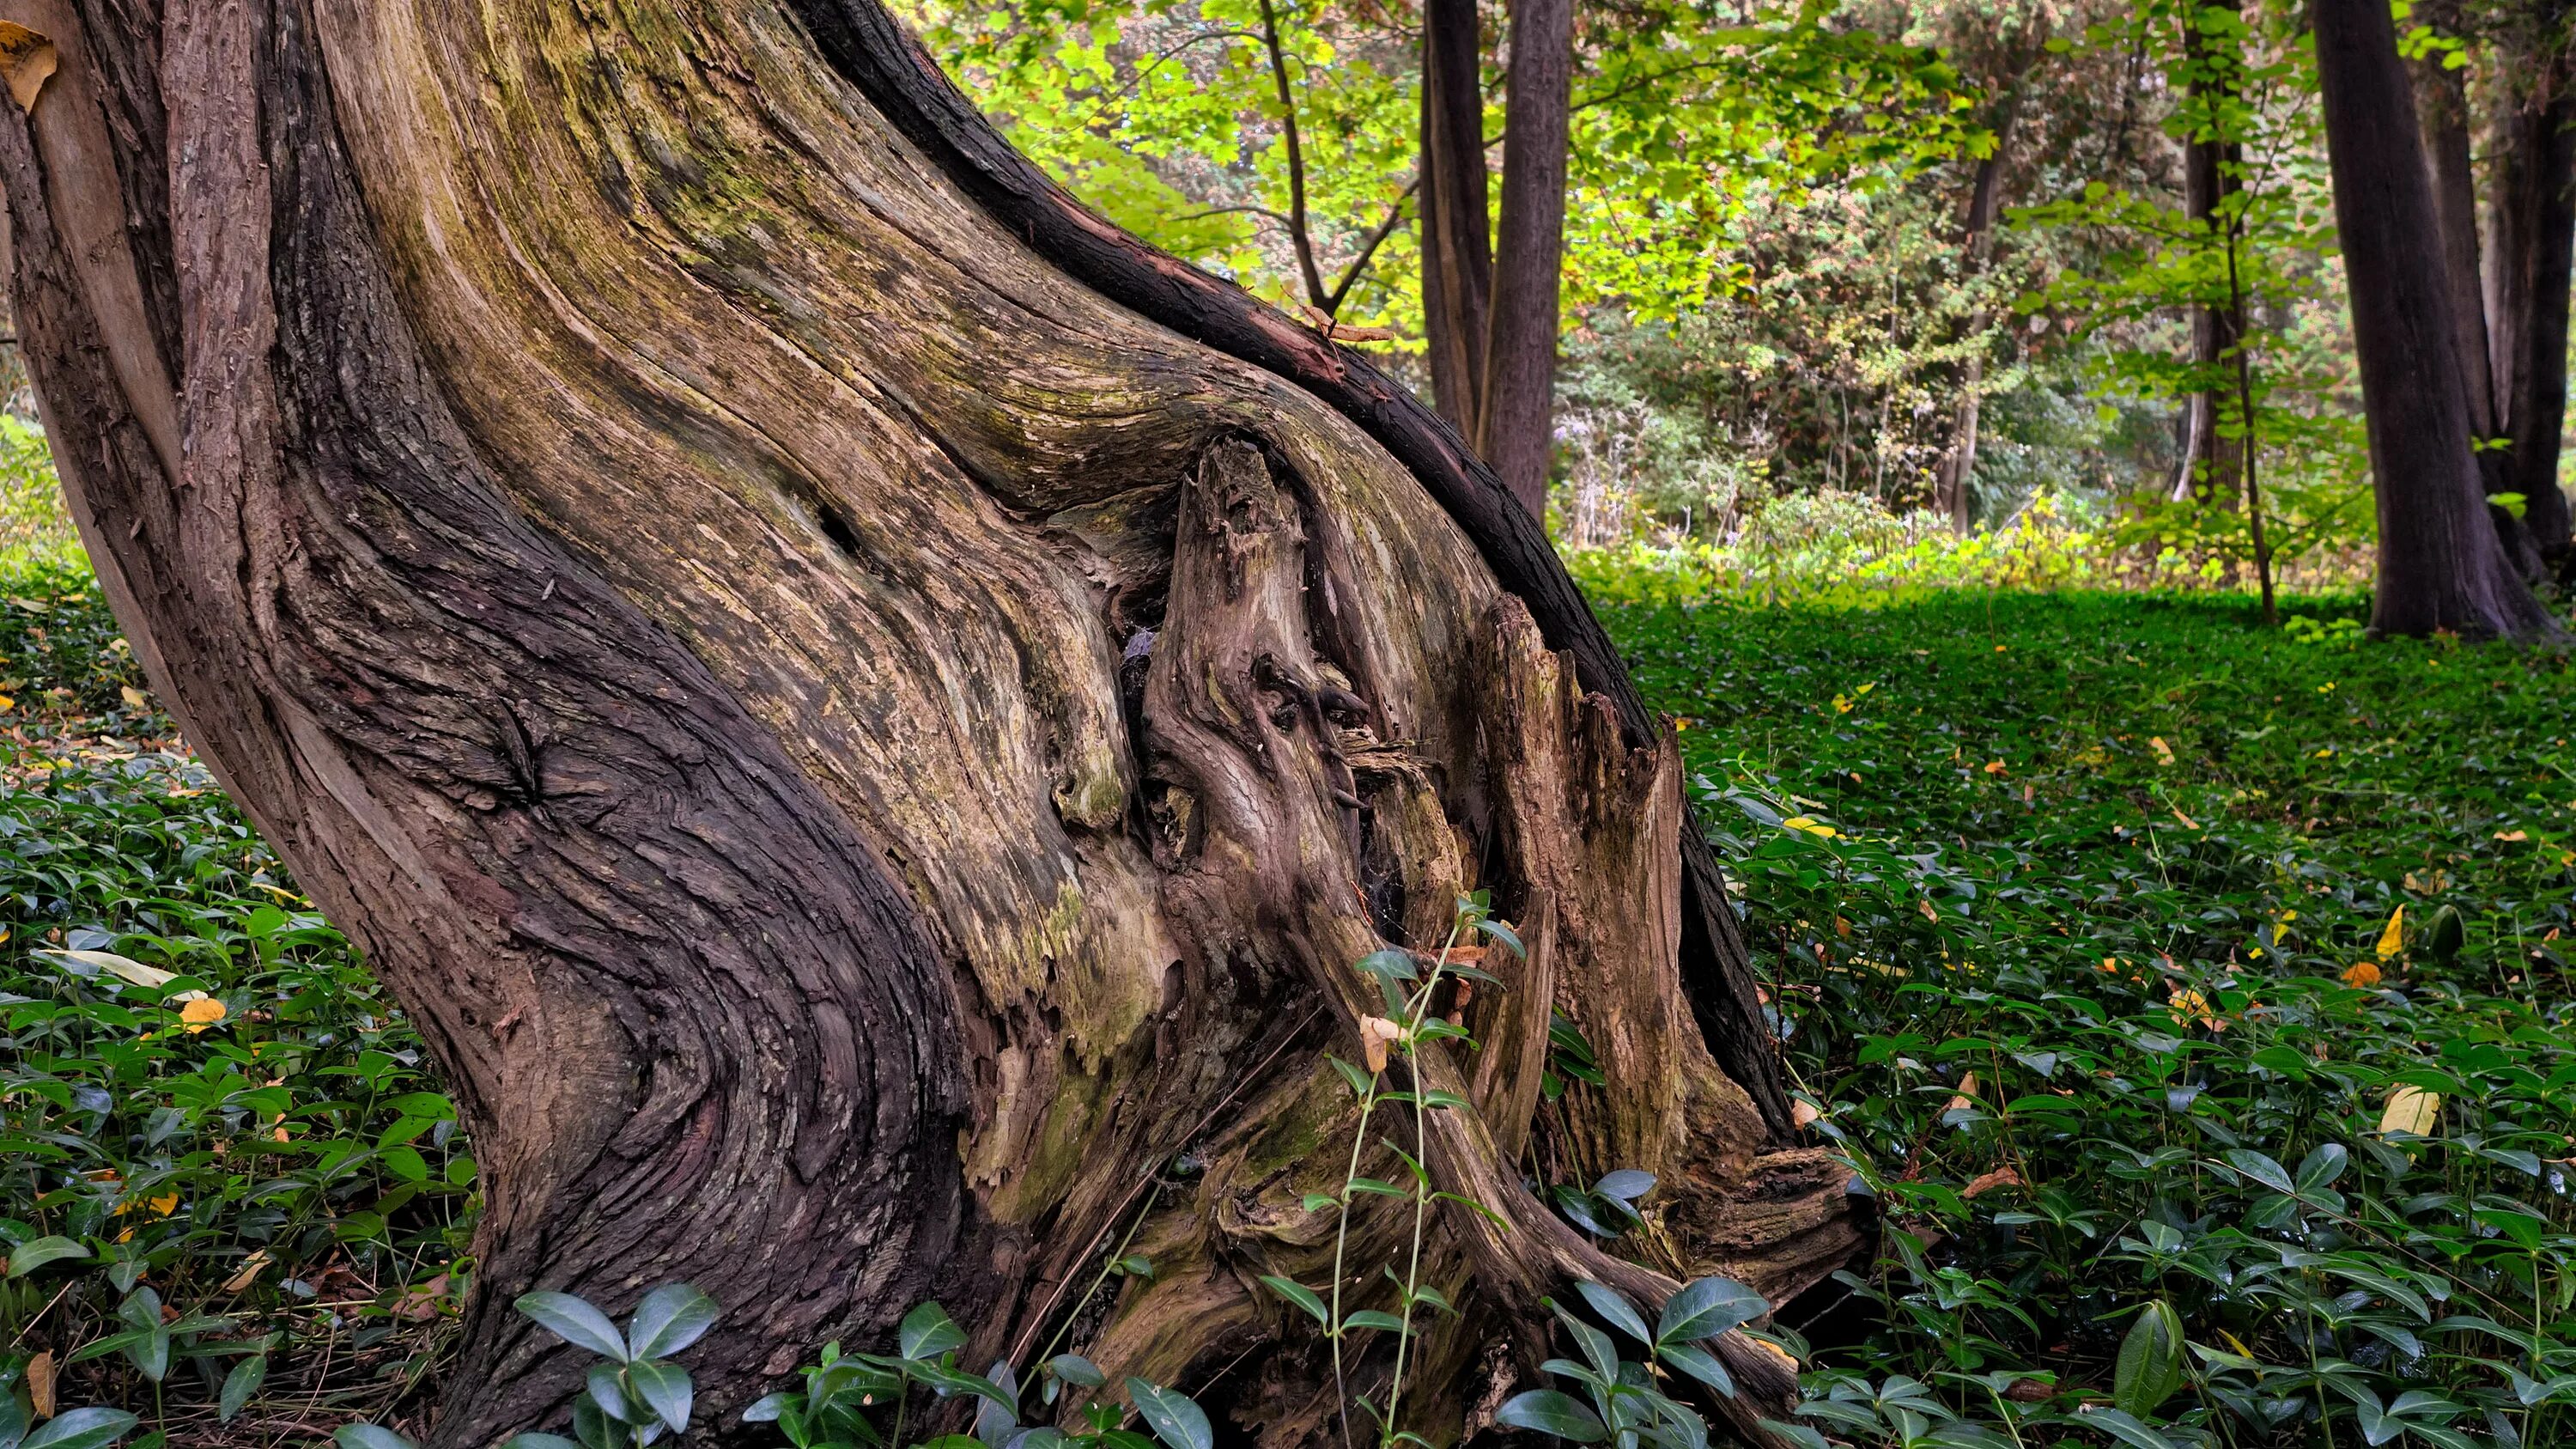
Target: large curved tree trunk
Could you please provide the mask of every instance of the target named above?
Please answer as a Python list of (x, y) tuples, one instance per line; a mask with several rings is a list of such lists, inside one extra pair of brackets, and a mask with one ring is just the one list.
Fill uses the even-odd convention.
[[(655, 1282), (692, 1279), (730, 1310), (694, 1358), (710, 1413), (725, 1414), (832, 1336), (868, 1343), (934, 1290), (989, 1355), (1025, 1356), (1071, 1312), (1106, 1236), (1131, 1230), (1159, 1268), (1084, 1315), (1069, 1339), (1107, 1367), (1200, 1389), (1268, 1444), (1310, 1439), (1332, 1406), (1317, 1342), (1257, 1278), (1327, 1279), (1333, 1222), (1300, 1199), (1336, 1187), (1354, 1123), (1325, 1051), (1353, 1058), (1369, 996), (1351, 963), (1386, 944), (1436, 947), (1457, 891), (1486, 887), (1532, 948), (1464, 1012), (1483, 1049), (1422, 1064), (1475, 1110), (1434, 1114), (1433, 1175), (1500, 1215), (1443, 1214), (1430, 1276), (1468, 1309), (1432, 1334), (1427, 1428), (1458, 1430), (1502, 1363), (1531, 1361), (1534, 1300), (1585, 1274), (1652, 1296), (1682, 1273), (1725, 1272), (1779, 1298), (1831, 1271), (1859, 1240), (1839, 1165), (1787, 1140), (1786, 1104), (1721, 882), (1685, 806), (1676, 752), (1530, 519), (1427, 411), (1352, 355), (1098, 222), (1002, 145), (872, 1), (24, 0), (60, 62), (27, 111), (0, 105), (17, 318), (76, 514), (123, 622), (189, 736), (414, 1014), (452, 1082), (489, 1178), (475, 1304), (434, 1437), (464, 1447), (560, 1416), (579, 1365), (496, 1304), (540, 1284), (622, 1308)], [(1606, 1258), (1523, 1187), (1624, 1167), (1661, 1174), (1663, 1213), (1630, 1264)], [(1551, 1006), (1582, 1026), (1609, 1080), (1536, 1112)], [(1732, 1339), (1742, 1427), (1789, 1392), (1777, 1359)], [(1401, 1215), (1361, 1209), (1356, 1293), (1373, 1293)]]

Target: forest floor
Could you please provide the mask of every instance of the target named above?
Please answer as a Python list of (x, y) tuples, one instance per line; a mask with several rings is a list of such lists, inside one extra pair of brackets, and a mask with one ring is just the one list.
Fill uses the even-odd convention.
[[(2576, 1387), (2567, 1167), (2576, 1153), (2576, 1044), (2563, 1020), (2576, 860), (2576, 749), (2565, 660), (2455, 642), (2364, 642), (2352, 607), (2307, 601), (2274, 633), (2234, 597), (1952, 592), (1877, 609), (1672, 605), (1595, 578), (1602, 611), (1655, 701), (1680, 719), (1695, 790), (1734, 874), (1801, 1096), (1895, 1228), (1879, 1258), (1782, 1311), (1779, 1327), (1809, 1348), (1812, 1428), (1853, 1444), (2050, 1442), (2066, 1424), (2124, 1443), (2563, 1443)], [(402, 1020), (152, 706), (84, 571), (56, 568), (0, 580), (0, 1238), (16, 1246), (0, 1295), (0, 1385), (22, 1401), (122, 1404), (177, 1444), (300, 1444), (361, 1413), (400, 1425), (403, 1393), (435, 1367), (474, 1204), (474, 1163)]]
[[(2365, 641), (2357, 602), (2303, 601), (2275, 633), (2237, 597), (1950, 592), (1876, 610), (1656, 604), (1595, 578), (1595, 598), (1655, 703), (1679, 717), (1695, 789), (1737, 883), (1802, 1098), (1880, 1200), (1891, 1232), (1880, 1260), (1782, 1313), (1811, 1343), (1819, 1428), (1867, 1443), (1899, 1442), (1955, 1411), (1954, 1438), (2012, 1443), (2021, 1424), (2083, 1422), (2127, 1443), (2566, 1443), (2576, 1388), (2567, 1171), (2576, 1152), (2576, 1038), (2566, 1022), (2576, 839), (2576, 699), (2565, 658), (2457, 641)], [(2188, 1341), (2157, 1374), (2159, 1302)]]

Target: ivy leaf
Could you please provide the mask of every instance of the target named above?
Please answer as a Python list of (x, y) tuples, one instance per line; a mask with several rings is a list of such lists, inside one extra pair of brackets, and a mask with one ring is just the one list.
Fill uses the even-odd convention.
[(699, 1340), (717, 1320), (720, 1310), (715, 1300), (688, 1283), (670, 1283), (654, 1289), (642, 1300), (630, 1321), (628, 1341), (637, 1360), (665, 1358), (684, 1349)]
[(966, 1336), (935, 1301), (921, 1303), (908, 1314), (898, 1328), (898, 1352), (902, 1358), (917, 1362), (931, 1360), (966, 1345)]
[(1188, 1396), (1135, 1377), (1129, 1377), (1125, 1382), (1131, 1401), (1157, 1437), (1170, 1449), (1213, 1449), (1214, 1439), (1209, 1420), (1202, 1409)]
[(1707, 1277), (1692, 1281), (1672, 1296), (1664, 1307), (1655, 1337), (1656, 1345), (1694, 1341), (1715, 1337), (1769, 1311), (1769, 1303), (1748, 1286), (1720, 1277)]
[(515, 1309), (567, 1342), (623, 1364), (629, 1356), (626, 1346), (611, 1320), (578, 1295), (552, 1291), (536, 1291), (521, 1295), (514, 1302)]
[(1495, 1422), (1503, 1426), (1534, 1431), (1579, 1444), (1599, 1443), (1608, 1437), (1606, 1426), (1592, 1408), (1562, 1391), (1542, 1389), (1525, 1392), (1506, 1401), (1497, 1412)]
[(1265, 1275), (1259, 1280), (1275, 1293), (1303, 1310), (1329, 1331), (1332, 1327), (1330, 1313), (1322, 1299), (1310, 1290), (1292, 1280), (1276, 1275)]

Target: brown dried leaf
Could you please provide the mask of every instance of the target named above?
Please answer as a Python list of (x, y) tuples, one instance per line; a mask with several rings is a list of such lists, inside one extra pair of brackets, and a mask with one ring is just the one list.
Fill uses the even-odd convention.
[(2024, 1184), (2013, 1167), (2007, 1166), (1980, 1175), (1969, 1182), (1961, 1192), (1964, 1198), (1974, 1198), (1984, 1193), (2007, 1187), (2019, 1187)]
[(1390, 1044), (1402, 1037), (1402, 1027), (1385, 1017), (1361, 1017), (1360, 1026), (1365, 1064), (1371, 1073), (1383, 1072), (1388, 1064)]
[(39, 1419), (51, 1419), (57, 1411), (56, 1385), (57, 1369), (52, 1350), (46, 1350), (36, 1354), (24, 1367), (23, 1376), (29, 1388), (35, 1417)]
[(390, 1310), (394, 1316), (409, 1322), (427, 1322), (440, 1317), (440, 1306), (449, 1291), (449, 1279), (443, 1274), (401, 1295)]

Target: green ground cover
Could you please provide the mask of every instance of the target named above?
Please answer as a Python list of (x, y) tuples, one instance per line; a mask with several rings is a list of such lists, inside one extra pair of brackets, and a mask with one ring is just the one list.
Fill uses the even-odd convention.
[(340, 934), (315, 912), (150, 699), (84, 562), (39, 546), (0, 572), (0, 1050), (0, 1379), (24, 1408), (109, 1404), (141, 1415), (144, 1432), (183, 1445), (311, 1443), (354, 1414), (381, 1410), (427, 1370), (455, 1301), (445, 1269), (463, 1246), (474, 1170), (413, 1036)]
[[(2275, 634), (2232, 597), (1917, 591), (1883, 607), (1753, 606), (1602, 567), (1588, 580), (1655, 700), (1680, 718), (1694, 787), (1733, 867), (1801, 1096), (1892, 1226), (1883, 1255), (1782, 1314), (1810, 1363), (1811, 1431), (1858, 1444), (2113, 1442), (2242, 1444), (2564, 1443), (2576, 1378), (2566, 1189), (2576, 1065), (2563, 1019), (2576, 861), (2576, 754), (2565, 661), (2449, 642), (2363, 642), (2351, 607), (2309, 601)], [(306, 1444), (353, 1415), (400, 1423), (402, 1390), (435, 1368), (473, 1209), (473, 1164), (401, 1018), (151, 705), (84, 569), (39, 550), (0, 579), (0, 1093), (1, 1382), (18, 1402), (121, 1404), (174, 1444)]]
[(2565, 1020), (2576, 794), (2566, 661), (2453, 642), (2364, 642), (2354, 608), (2312, 603), (2274, 635), (2236, 598), (1948, 593), (1882, 609), (1672, 604), (1612, 573), (1589, 581), (1652, 699), (1686, 721), (1685, 753), (1768, 974), (1800, 1093), (1895, 1227), (1881, 1260), (1783, 1316), (1811, 1337), (1819, 1429), (1869, 1443), (2054, 1441), (2049, 1425), (2084, 1423), (2125, 1442), (2551, 1444), (2571, 1437), (2569, 1170), (2576, 1062)]

